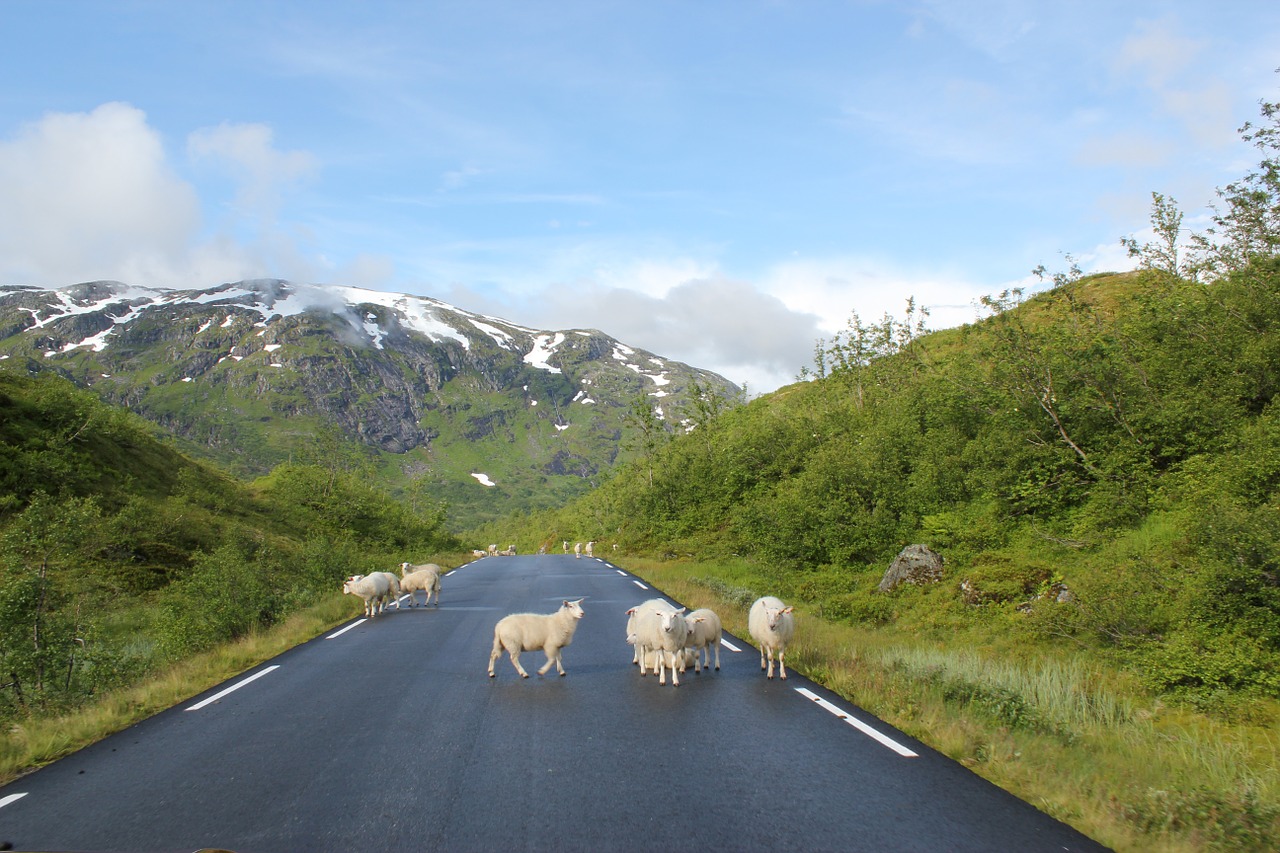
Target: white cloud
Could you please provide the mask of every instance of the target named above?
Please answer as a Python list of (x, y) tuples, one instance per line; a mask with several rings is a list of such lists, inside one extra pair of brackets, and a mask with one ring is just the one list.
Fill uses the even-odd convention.
[(199, 222), (199, 203), (193, 188), (171, 171), (160, 136), (148, 125), (143, 111), (125, 103), (107, 103), (88, 113), (53, 113), (21, 128), (13, 138), (0, 143), (0, 273), (4, 280), (61, 286), (77, 280), (127, 276), (130, 270), (169, 270), (181, 259)]
[(239, 183), (237, 202), (245, 214), (274, 220), (281, 193), (297, 182), (314, 174), (319, 165), (313, 155), (304, 151), (279, 151), (274, 144), (274, 134), (271, 128), (262, 124), (236, 124), (224, 123), (216, 127), (197, 130), (188, 137), (188, 154), (194, 160), (212, 162), (226, 169)]

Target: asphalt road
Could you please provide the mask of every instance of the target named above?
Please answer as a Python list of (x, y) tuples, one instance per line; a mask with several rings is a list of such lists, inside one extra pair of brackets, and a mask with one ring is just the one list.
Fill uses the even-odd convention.
[[(647, 850), (1020, 851), (1085, 851), (1106, 849), (800, 676), (768, 682), (750, 643), (727, 634), (721, 672), (686, 673), (678, 688), (640, 677), (623, 638), (627, 607), (662, 594), (603, 560), (550, 555), (484, 558), (446, 575), (440, 607), (403, 609), (352, 623), (0, 789), (0, 840), (24, 851), (185, 851), (214, 847), (236, 851)], [(586, 614), (564, 656), (567, 677), (533, 675), (546, 659), (540, 651), (523, 654), (528, 680), (520, 679), (504, 654), (492, 680), (485, 674), (495, 621), (511, 611), (553, 612), (564, 599), (581, 599)]]

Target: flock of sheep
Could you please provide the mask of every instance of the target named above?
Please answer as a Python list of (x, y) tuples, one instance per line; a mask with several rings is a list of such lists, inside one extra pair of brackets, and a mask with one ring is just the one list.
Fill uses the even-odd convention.
[[(713, 650), (715, 670), (720, 670), (721, 620), (713, 610), (702, 608), (686, 614), (684, 607), (677, 608), (662, 599), (651, 599), (627, 611), (626, 642), (634, 647), (633, 664), (639, 664), (642, 677), (651, 669), (659, 676), (659, 685), (666, 685), (666, 671), (670, 668), (673, 686), (679, 686), (679, 674), (692, 665), (696, 673), (711, 666)], [(564, 600), (559, 610), (551, 614), (519, 613), (503, 617), (495, 627), (487, 675), (494, 678), (496, 662), (505, 650), (520, 677), (529, 678), (520, 661), (520, 653), (542, 649), (548, 660), (537, 672), (542, 676), (554, 665), (561, 676), (566, 674), (562, 661), (562, 650), (571, 643), (579, 621), (583, 617), (582, 598), (575, 601)], [(774, 658), (776, 654), (780, 678), (787, 679), (784, 661), (785, 649), (795, 632), (794, 609), (775, 597), (765, 596), (756, 600), (749, 611), (748, 630), (761, 650), (761, 668), (771, 680), (774, 676)]]
[[(666, 671), (670, 668), (673, 686), (679, 686), (679, 674), (692, 665), (696, 673), (710, 667), (713, 653), (715, 670), (720, 670), (721, 620), (712, 609), (702, 608), (688, 613), (661, 599), (652, 599), (627, 610), (626, 642), (634, 647), (633, 664), (639, 664), (642, 677), (651, 669), (659, 676), (659, 685), (666, 684)], [(537, 671), (541, 677), (554, 665), (561, 677), (565, 675), (561, 651), (571, 643), (579, 621), (583, 618), (582, 598), (575, 601), (565, 600), (554, 614), (518, 613), (505, 616), (496, 623), (488, 670), (489, 677), (495, 677), (495, 664), (505, 650), (520, 677), (530, 677), (519, 662), (521, 652), (542, 650), (548, 659)], [(407, 594), (410, 607), (416, 606), (416, 590), (425, 591), (425, 604), (439, 605), (442, 569), (434, 564), (413, 565), (402, 562), (400, 578), (388, 571), (352, 576), (344, 581), (343, 592), (363, 598), (365, 616), (373, 618), (393, 602), (399, 610), (402, 597)], [(795, 630), (793, 609), (774, 596), (764, 596), (753, 602), (748, 615), (748, 632), (761, 651), (761, 668), (771, 680), (774, 676), (774, 659), (776, 654), (780, 678), (788, 679), (783, 656)], [(586, 544), (589, 557), (592, 543)]]
[(401, 564), (401, 577), (389, 572), (374, 572), (368, 575), (354, 575), (344, 581), (342, 593), (356, 595), (364, 600), (364, 615), (371, 618), (383, 612), (393, 601), (400, 609), (402, 597), (407, 594), (410, 608), (416, 606), (416, 591), (421, 590), (425, 592), (424, 606), (432, 603), (433, 595), (435, 607), (439, 605), (442, 569), (436, 564), (426, 564), (414, 566), (406, 562)]

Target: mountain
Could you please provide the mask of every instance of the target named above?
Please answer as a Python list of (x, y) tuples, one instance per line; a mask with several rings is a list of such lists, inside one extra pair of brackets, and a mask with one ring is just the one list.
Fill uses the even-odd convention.
[(33, 372), (54, 371), (168, 429), (189, 452), (217, 462), (244, 476), (260, 474), (289, 458), (333, 462), (355, 444), (379, 477), (394, 486), (450, 503), (452, 520), (462, 526), (523, 509), (553, 506), (588, 489), (601, 473), (626, 456), (638, 401), (645, 400), (668, 430), (687, 429), (695, 388), (734, 401), (742, 390), (721, 376), (633, 348), (595, 330), (542, 331), (466, 311), (428, 297), (272, 280), (252, 280), (188, 290), (140, 287), (102, 280), (54, 290), (21, 285), (0, 287), (0, 367)]

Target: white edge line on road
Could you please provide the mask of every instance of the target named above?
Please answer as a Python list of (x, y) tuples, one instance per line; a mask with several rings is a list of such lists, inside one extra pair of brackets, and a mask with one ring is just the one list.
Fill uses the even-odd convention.
[(361, 618), (332, 634), (326, 637), (326, 639), (333, 639), (339, 637), (344, 633), (368, 620), (365, 618)]
[(614, 570), (620, 575), (625, 577), (627, 575), (624, 571), (617, 569)]
[(208, 698), (184, 710), (191, 711), (198, 710), (267, 674), (279, 668), (279, 665), (273, 665), (254, 674)]
[(0, 799), (0, 809), (28, 795), (25, 791), (21, 793), (13, 794)]
[(795, 688), (797, 692), (815, 702), (821, 707), (878, 742), (896, 752), (903, 757), (919, 757), (916, 753), (858, 720), (828, 701), (821, 698), (806, 688)]
[(633, 583), (642, 589), (649, 589), (649, 587), (637, 580), (633, 580)]
[(721, 645), (729, 649), (734, 652), (741, 652), (742, 650), (726, 640), (725, 641), (722, 637), (721, 641)]

